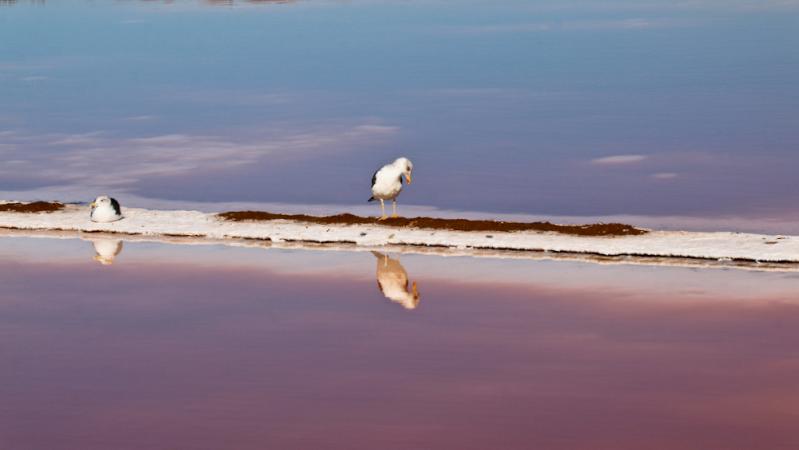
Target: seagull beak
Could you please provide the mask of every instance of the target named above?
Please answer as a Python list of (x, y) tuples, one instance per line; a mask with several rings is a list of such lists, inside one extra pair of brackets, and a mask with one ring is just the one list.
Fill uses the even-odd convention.
[(93, 208), (97, 207), (96, 206), (96, 203), (94, 202), (93, 202), (89, 205)]
[(98, 262), (99, 262), (103, 265), (113, 265), (114, 262), (112, 258), (109, 258), (98, 255), (95, 255), (93, 259)]
[(410, 173), (406, 173), (405, 176), (408, 184), (411, 184), (412, 178)]

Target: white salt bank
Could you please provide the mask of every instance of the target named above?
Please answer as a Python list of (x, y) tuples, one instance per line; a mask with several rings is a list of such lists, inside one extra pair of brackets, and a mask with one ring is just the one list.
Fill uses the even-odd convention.
[[(357, 223), (313, 223), (304, 220), (287, 220), (279, 216), (276, 220), (238, 221), (224, 219), (217, 214), (181, 210), (147, 210), (127, 207), (124, 219), (112, 223), (92, 223), (86, 215), (86, 206), (66, 205), (52, 212), (19, 212), (0, 207), (0, 228), (37, 231), (104, 232), (155, 238), (191, 238), (192, 241), (269, 241), (272, 246), (325, 245), (366, 251), (391, 246), (393, 249), (404, 249), (410, 252), (434, 252), (441, 254), (491, 256), (491, 257), (567, 257), (591, 256), (600, 261), (604, 258), (620, 258), (623, 263), (685, 264), (687, 260), (700, 264), (748, 266), (778, 270), (799, 270), (799, 236), (775, 236), (732, 232), (647, 231), (635, 235), (633, 232), (621, 231), (626, 234), (593, 236), (540, 231), (481, 231), (424, 228), (414, 224), (424, 224), (425, 220), (404, 220), (412, 225), (394, 226), (390, 220), (386, 223), (348, 215), (347, 218)], [(643, 232), (632, 227), (628, 228), (638, 233)]]

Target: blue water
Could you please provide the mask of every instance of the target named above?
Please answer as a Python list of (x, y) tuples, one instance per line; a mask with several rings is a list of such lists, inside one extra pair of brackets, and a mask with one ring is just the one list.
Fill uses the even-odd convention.
[(250, 201), (307, 204), (359, 204), (369, 197), (369, 181), (374, 169), (402, 154), (415, 161), (414, 183), (402, 194), (401, 202), (438, 208), (548, 215), (612, 215), (779, 218), (794, 217), (799, 196), (797, 140), (799, 8), (782, 1), (746, 2), (594, 1), (588, 2), (530, 1), (453, 3), (433, 1), (339, 2), (5, 2), (0, 8), (0, 151), (6, 163), (0, 168), (0, 189), (6, 197), (85, 199), (102, 191), (124, 198), (180, 200), (206, 202)]

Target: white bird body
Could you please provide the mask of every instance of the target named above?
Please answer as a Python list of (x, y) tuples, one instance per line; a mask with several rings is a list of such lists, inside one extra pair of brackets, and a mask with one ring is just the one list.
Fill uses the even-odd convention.
[(411, 289), (408, 288), (409, 281), (407, 273), (399, 260), (391, 258), (379, 252), (373, 251), (373, 255), (377, 258), (377, 282), (382, 294), (388, 299), (399, 304), (406, 309), (410, 310), (414, 309), (418, 306), (420, 298), (415, 281), (411, 285)]
[(399, 195), (403, 188), (402, 179), (403, 172), (392, 165), (386, 165), (375, 173), (374, 178), (374, 183), (372, 186), (372, 195), (374, 199), (393, 200)]
[(90, 218), (92, 222), (105, 223), (114, 222), (123, 218), (120, 205), (116, 200), (107, 196), (99, 196), (95, 200), (91, 205), (92, 209), (91, 208)]
[(413, 165), (409, 159), (402, 157), (389, 164), (385, 165), (374, 173), (371, 188), (372, 196), (368, 201), (379, 200), (381, 203), (381, 219), (386, 219), (384, 201), (390, 199), (393, 203), (393, 217), (397, 217), (396, 208), (396, 199), (402, 190), (403, 186), (402, 181), (403, 175), (407, 180), (410, 185)]

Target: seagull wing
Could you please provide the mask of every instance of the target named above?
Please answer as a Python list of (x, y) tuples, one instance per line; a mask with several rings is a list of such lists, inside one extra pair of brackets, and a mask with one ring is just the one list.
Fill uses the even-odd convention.
[(121, 210), (119, 202), (116, 199), (112, 198), (111, 199), (110, 198), (111, 204), (114, 210), (117, 215), (121, 215)]

